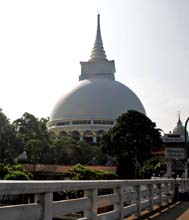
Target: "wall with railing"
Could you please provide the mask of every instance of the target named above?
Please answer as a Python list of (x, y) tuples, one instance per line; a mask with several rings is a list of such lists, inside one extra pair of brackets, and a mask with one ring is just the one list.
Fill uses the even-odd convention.
[[(110, 220), (117, 219), (121, 220), (126, 217), (133, 214), (140, 215), (143, 210), (152, 210), (155, 205), (161, 206), (170, 203), (174, 198), (176, 186), (179, 186), (179, 190), (184, 192), (189, 191), (189, 179), (182, 179), (178, 180), (170, 179), (156, 179), (154, 180), (126, 180), (78, 181), (0, 181), (0, 196), (13, 195), (34, 195), (34, 201), (26, 204), (8, 205), (4, 205), (0, 206), (0, 220), (51, 220), (54, 218), (59, 218), (66, 215), (77, 213), (77, 219), (84, 220)], [(53, 201), (53, 193), (67, 191), (79, 191), (81, 192), (82, 197), (71, 199), (67, 198), (59, 201)]]

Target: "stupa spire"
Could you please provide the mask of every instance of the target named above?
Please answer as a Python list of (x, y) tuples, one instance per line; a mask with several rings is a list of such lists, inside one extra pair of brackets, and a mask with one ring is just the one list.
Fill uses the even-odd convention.
[(113, 60), (110, 60), (106, 59), (106, 55), (104, 50), (103, 45), (101, 34), (100, 25), (100, 16), (98, 13), (97, 22), (97, 28), (96, 37), (94, 45), (90, 58), (87, 62), (80, 62), (81, 66), (81, 75), (79, 76), (79, 80), (83, 80), (87, 79), (98, 78), (112, 79), (113, 80), (115, 79), (114, 75), (115, 71), (115, 64)]
[(180, 111), (178, 111), (178, 118), (177, 125), (182, 124), (180, 117)]
[(93, 62), (94, 60), (94, 62), (99, 61), (103, 61), (107, 60), (106, 57), (105, 51), (104, 50), (103, 43), (101, 35), (100, 22), (100, 14), (98, 14), (97, 19), (97, 28), (96, 37), (93, 49), (91, 54), (90, 59), (89, 61)]

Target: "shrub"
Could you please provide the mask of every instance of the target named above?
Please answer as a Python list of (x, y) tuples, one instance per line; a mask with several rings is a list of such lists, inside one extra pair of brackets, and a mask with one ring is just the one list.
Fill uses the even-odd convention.
[(71, 170), (72, 174), (72, 179), (81, 180), (104, 180), (117, 179), (117, 177), (116, 173), (109, 171), (105, 171), (92, 169), (87, 167), (80, 164), (76, 164)]

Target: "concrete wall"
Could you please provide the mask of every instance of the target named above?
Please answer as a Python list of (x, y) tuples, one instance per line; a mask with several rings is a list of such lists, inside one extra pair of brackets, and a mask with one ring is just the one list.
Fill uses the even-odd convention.
[[(12, 206), (4, 206), (0, 207), (0, 220), (52, 220), (53, 217), (57, 217), (73, 213), (85, 213), (81, 217), (82, 220), (87, 219), (94, 220), (98, 219), (109, 220), (117, 219), (121, 220), (125, 217), (131, 215), (131, 214), (140, 215), (142, 210), (148, 209), (148, 210), (152, 209), (154, 205), (162, 206), (162, 203), (168, 203), (173, 199), (175, 186), (178, 183), (181, 191), (189, 191), (189, 179), (183, 179), (178, 180), (170, 179), (157, 179), (155, 180), (121, 180), (83, 181), (0, 181), (0, 195), (8, 195), (31, 194), (35, 195), (34, 203), (26, 204), (20, 204)], [(84, 193), (82, 198), (69, 199), (58, 201), (53, 201), (53, 192), (60, 192), (67, 190), (75, 191), (79, 190), (83, 190)], [(106, 207), (109, 206), (113, 206), (112, 211), (102, 213), (98, 215), (98, 208)], [(98, 191), (103, 189), (109, 189), (108, 193), (106, 193), (99, 195)]]

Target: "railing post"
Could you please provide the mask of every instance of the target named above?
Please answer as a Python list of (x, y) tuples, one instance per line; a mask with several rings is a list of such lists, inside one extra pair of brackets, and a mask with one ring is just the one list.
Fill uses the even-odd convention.
[(184, 192), (187, 192), (187, 183), (185, 179), (184, 182)]
[(174, 201), (178, 201), (180, 196), (180, 192), (179, 185), (181, 182), (180, 181), (176, 181), (174, 185)]
[(40, 220), (52, 220), (53, 218), (52, 208), (53, 198), (53, 193), (45, 193), (41, 194), (37, 194), (37, 196), (35, 196), (35, 202), (37, 198), (37, 202), (41, 205), (42, 209), (41, 217)]
[(168, 205), (170, 201), (170, 194), (169, 183), (167, 183), (169, 182), (165, 183), (167, 193), (166, 194), (166, 201)]
[(186, 192), (186, 183), (184, 178), (183, 183), (183, 187), (182, 185), (183, 192)]
[(171, 192), (172, 192), (171, 196), (171, 200), (174, 201), (175, 199), (175, 192), (176, 182), (175, 181), (171, 183)]
[(154, 185), (152, 182), (149, 186), (148, 184), (148, 188), (150, 193), (149, 197), (150, 203), (150, 207), (149, 207), (152, 212), (154, 205), (154, 199), (153, 201), (154, 197)]
[(160, 206), (162, 206), (163, 202), (162, 197), (162, 183), (158, 183), (159, 195), (160, 202)]
[(189, 180), (187, 178), (186, 183), (186, 189), (188, 193), (189, 191)]
[(173, 201), (174, 199), (174, 182), (170, 182), (169, 184), (169, 188), (170, 198), (169, 196), (170, 201)]
[(89, 210), (85, 210), (84, 213), (84, 217), (87, 217), (88, 220), (96, 220), (97, 218), (97, 190), (95, 189), (91, 189), (93, 190), (85, 190), (84, 196), (89, 198), (91, 203), (91, 206)]
[(114, 192), (118, 195), (119, 199), (118, 203), (114, 206), (116, 211), (120, 212), (119, 213), (119, 220), (123, 220), (124, 219), (123, 212), (124, 202), (123, 195), (124, 191), (122, 187), (118, 187), (120, 188), (115, 188)]
[(179, 182), (178, 186), (179, 184), (179, 192), (183, 192), (183, 180), (181, 180), (177, 182)]
[(137, 196), (136, 200), (137, 208), (137, 214), (136, 212), (137, 216), (140, 216), (141, 214), (141, 189), (140, 185), (136, 185), (135, 188)]

